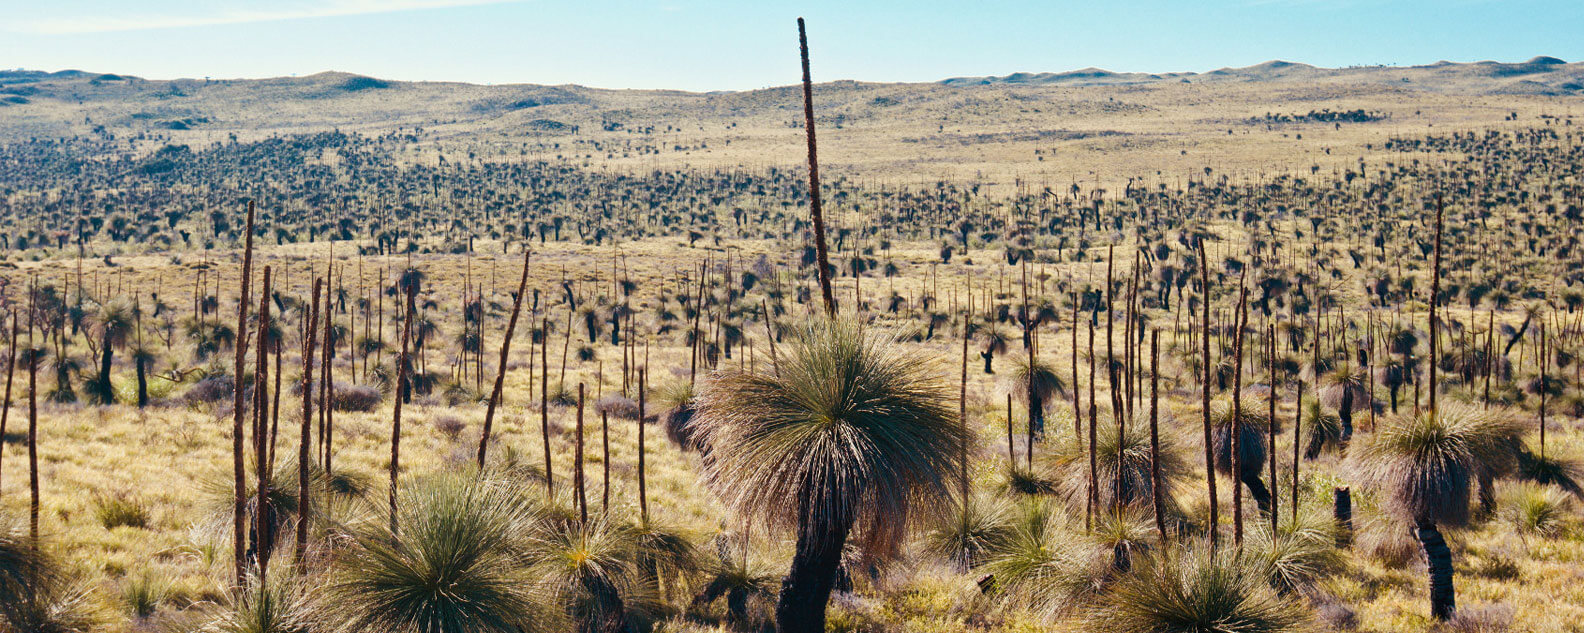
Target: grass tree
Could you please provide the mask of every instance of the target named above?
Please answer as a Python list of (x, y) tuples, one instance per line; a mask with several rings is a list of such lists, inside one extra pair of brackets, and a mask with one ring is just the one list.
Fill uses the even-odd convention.
[(735, 510), (796, 534), (796, 547), (790, 570), (784, 580), (776, 611), (777, 627), (784, 633), (823, 632), (825, 611), (846, 543), (855, 536), (867, 550), (884, 553), (896, 547), (914, 516), (947, 507), (967, 437), (957, 420), (948, 386), (918, 357), (908, 354), (887, 339), (848, 320), (814, 320), (782, 353), (778, 373), (723, 372), (704, 386), (698, 398), (697, 429), (710, 457), (704, 468), (705, 483)]
[(64, 571), (59, 561), (39, 546), (39, 542), (20, 521), (0, 514), (0, 631), (31, 632), (65, 632), (90, 630), (87, 588)]
[(1056, 396), (1066, 396), (1066, 386), (1053, 367), (1037, 358), (1020, 357), (1006, 383), (1008, 389), (1020, 403), (1026, 404), (1033, 417), (1030, 421), (1030, 431), (1036, 435), (1043, 435), (1046, 411), (1054, 405)]
[(1329, 409), (1337, 412), (1339, 425), (1338, 441), (1343, 447), (1351, 440), (1354, 428), (1353, 417), (1355, 412), (1369, 409), (1373, 404), (1368, 393), (1369, 374), (1362, 366), (1338, 368), (1325, 372), (1318, 377), (1320, 403)]
[(922, 547), (925, 552), (944, 559), (960, 569), (968, 569), (980, 565), (989, 554), (1002, 548), (1011, 536), (1013, 505), (1002, 497), (987, 495), (970, 496), (951, 516), (945, 518), (923, 536)]
[(1260, 412), (1259, 407), (1251, 403), (1237, 406), (1229, 399), (1217, 402), (1211, 411), (1214, 424), (1213, 442), (1216, 472), (1233, 477), (1246, 487), (1262, 512), (1269, 512), (1270, 491), (1260, 477), (1269, 456), (1266, 433), (1269, 422), (1266, 415)]
[(1465, 405), (1449, 403), (1434, 410), (1426, 410), (1420, 414), (1390, 418), (1351, 456), (1363, 483), (1379, 491), (1395, 513), (1412, 522), (1428, 563), (1432, 615), (1439, 620), (1449, 620), (1455, 613), (1452, 554), (1439, 528), (1461, 525), (1469, 519), (1472, 482), (1483, 465), (1512, 459), (1519, 427), (1511, 417)]
[(226, 596), (214, 617), (200, 630), (217, 631), (221, 633), (306, 633), (315, 629), (316, 615), (311, 608), (309, 581), (299, 576), (278, 574), (261, 581), (257, 575), (248, 575), (245, 585)]
[(1269, 585), (1284, 595), (1314, 596), (1317, 585), (1331, 574), (1342, 568), (1344, 559), (1335, 545), (1338, 527), (1330, 513), (1317, 507), (1308, 512), (1292, 513), (1285, 526), (1279, 526), (1273, 531), (1269, 525), (1262, 525), (1253, 530), (1245, 553), (1259, 562)]
[(99, 337), (99, 351), (100, 355), (98, 371), (90, 385), (90, 394), (96, 403), (109, 404), (114, 402), (114, 391), (110, 374), (114, 352), (125, 344), (133, 330), (135, 318), (134, 309), (129, 302), (120, 299), (105, 303), (95, 321), (95, 330)]
[(1301, 411), (1303, 458), (1307, 460), (1317, 459), (1324, 451), (1340, 451), (1342, 444), (1342, 424), (1340, 416), (1328, 410), (1318, 401), (1310, 401), (1302, 404)]
[(25, 600), (31, 588), (40, 578), (54, 573), (52, 562), (35, 544), (22, 523), (0, 515), (0, 603), (15, 604)]
[[(1176, 435), (1159, 433), (1153, 443), (1147, 414), (1140, 411), (1135, 420), (1125, 426), (1121, 435), (1109, 432), (1098, 434), (1094, 454), (1098, 480), (1111, 483), (1099, 486), (1096, 492), (1100, 507), (1109, 508), (1126, 507), (1131, 510), (1143, 511), (1152, 508), (1156, 497), (1156, 483), (1162, 487), (1159, 491), (1163, 506), (1172, 507), (1173, 488), (1189, 471), (1187, 460), (1177, 448)], [(1082, 505), (1088, 493), (1089, 449), (1081, 440), (1058, 443), (1045, 462), (1049, 469), (1048, 474), (1055, 486), (1074, 508)]]
[(1008, 348), (1008, 340), (1005, 333), (991, 325), (982, 329), (980, 335), (984, 348), (978, 355), (984, 360), (984, 374), (994, 374), (993, 361), (996, 355), (1004, 354)]
[(1079, 526), (1071, 525), (1066, 510), (1035, 496), (1020, 503), (1004, 534), (985, 555), (984, 563), (978, 569), (986, 574), (979, 584), (996, 603), (1049, 619), (1070, 613), (1091, 602), (1116, 574), (1114, 552), (1098, 546), (1100, 539), (1082, 537)]
[(775, 598), (775, 576), (762, 568), (757, 562), (740, 553), (722, 550), (705, 569), (707, 579), (701, 592), (695, 597), (690, 606), (691, 610), (698, 611), (723, 598), (726, 605), (724, 621), (729, 625), (743, 629), (751, 629), (759, 618), (757, 611), (768, 610), (764, 607)]
[(550, 612), (541, 609), (535, 597), (522, 536), (536, 515), (522, 496), (497, 483), (460, 476), (422, 480), (404, 491), (398, 530), (376, 518), (351, 532), (348, 547), (333, 561), (322, 597), (326, 617), (338, 630), (389, 633), (503, 633), (549, 629)]
[(551, 603), (561, 605), (572, 619), (573, 629), (582, 633), (622, 633), (631, 629), (629, 610), (644, 587), (639, 562), (640, 532), (601, 515), (588, 520), (578, 520), (575, 512), (567, 512), (570, 516), (540, 522), (528, 538), (527, 559), (531, 561), (530, 573), (537, 591)]
[(1099, 604), (1091, 613), (1087, 630), (1100, 633), (1149, 631), (1156, 633), (1197, 633), (1212, 632), (1271, 633), (1298, 630), (1303, 620), (1301, 606), (1271, 587), (1268, 581), (1269, 567), (1266, 561), (1241, 549), (1216, 549), (1203, 542), (1142, 557), (1132, 572), (1122, 577), (1101, 596)]

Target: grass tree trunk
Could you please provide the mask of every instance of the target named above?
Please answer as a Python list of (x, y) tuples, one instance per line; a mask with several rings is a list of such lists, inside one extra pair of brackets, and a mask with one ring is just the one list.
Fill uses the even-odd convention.
[(148, 358), (140, 349), (134, 360), (137, 391), (137, 406), (144, 409), (148, 404), (149, 400), (147, 376), (147, 368)]
[(1347, 547), (1351, 544), (1353, 531), (1351, 490), (1348, 486), (1334, 487), (1333, 518), (1336, 529), (1336, 547), (1341, 548)]
[(825, 629), (825, 612), (841, 561), (844, 546), (851, 528), (850, 524), (831, 525), (829, 531), (800, 530), (790, 570), (783, 581), (775, 613), (778, 633), (823, 633)]
[(618, 590), (609, 583), (597, 577), (589, 576), (582, 581), (583, 588), (589, 598), (584, 612), (578, 614), (577, 629), (579, 633), (625, 633), (628, 629), (625, 613), (625, 607)]
[(95, 389), (101, 404), (112, 404), (114, 400), (113, 389), (110, 378), (110, 372), (113, 361), (112, 331), (107, 327), (102, 337), (99, 370), (95, 380)]
[(1478, 502), (1481, 515), (1488, 517), (1494, 515), (1497, 505), (1495, 493), (1495, 483), (1493, 473), (1488, 469), (1480, 469), (1477, 477), (1478, 487)]
[(1240, 477), (1240, 481), (1247, 487), (1251, 498), (1255, 501), (1256, 505), (1261, 512), (1270, 512), (1271, 504), (1271, 495), (1269, 490), (1262, 480), (1259, 465), (1251, 467), (1246, 467)]
[(1345, 446), (1350, 443), (1353, 433), (1354, 388), (1352, 384), (1346, 382), (1342, 387), (1341, 401), (1338, 410), (1341, 428), (1340, 435), (1340, 442)]
[(1455, 601), (1454, 574), (1451, 551), (1435, 523), (1428, 521), (1418, 521), (1416, 528), (1416, 535), (1425, 553), (1428, 564), (1429, 584), (1432, 616), (1439, 621), (1445, 621), (1451, 619), (1455, 613)]
[(1013, 396), (1009, 392), (1006, 396), (1006, 435), (1009, 465), (1015, 472), (1017, 464), (1014, 440), (1014, 436), (1013, 423), (1014, 419)]

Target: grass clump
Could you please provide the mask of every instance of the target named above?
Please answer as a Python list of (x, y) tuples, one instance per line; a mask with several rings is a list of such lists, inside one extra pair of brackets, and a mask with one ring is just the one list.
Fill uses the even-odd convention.
[(170, 596), (170, 583), (165, 577), (151, 571), (146, 571), (142, 574), (127, 579), (122, 588), (122, 601), (133, 617), (140, 620), (150, 618)]
[(108, 529), (120, 527), (147, 528), (151, 520), (151, 514), (144, 502), (133, 496), (124, 494), (100, 495), (94, 499), (94, 514), (101, 525)]
[(1565, 530), (1570, 521), (1572, 503), (1570, 498), (1556, 488), (1531, 484), (1526, 484), (1516, 488), (1510, 495), (1503, 514), (1507, 522), (1518, 533), (1526, 536), (1555, 537)]

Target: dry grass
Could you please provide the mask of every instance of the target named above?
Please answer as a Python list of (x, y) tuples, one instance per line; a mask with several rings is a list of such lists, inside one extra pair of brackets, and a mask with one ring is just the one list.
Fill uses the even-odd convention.
[[(58, 553), (89, 578), (92, 599), (107, 630), (128, 630), (139, 621), (130, 605), (157, 602), (149, 618), (156, 621), (222, 598), (229, 565), (229, 544), (213, 487), (229, 482), (229, 421), (205, 406), (173, 404), (142, 410), (120, 403), (110, 407), (43, 405), (40, 428), (43, 530)], [(1506, 604), (1516, 630), (1561, 630), (1584, 619), (1584, 601), (1573, 588), (1584, 578), (1584, 533), (1573, 514), (1544, 531), (1520, 535), (1504, 513), (1453, 533), (1461, 605)], [(973, 606), (972, 577), (944, 569), (908, 574), (835, 603), (830, 621), (841, 630), (954, 630), (960, 626), (1010, 632), (1034, 626), (1030, 616)], [(1391, 566), (1378, 563), (1360, 547), (1345, 552), (1344, 571), (1320, 583), (1324, 595), (1354, 611), (1360, 630), (1421, 630), (1427, 625), (1421, 561)], [(697, 481), (697, 455), (681, 453), (651, 426), (648, 457), (650, 508), (660, 523), (684, 527), (699, 539), (731, 527), (724, 509)], [(436, 398), (421, 398), (407, 411), (403, 471), (413, 475), (467, 467), (484, 417), (482, 404), (447, 406)], [(514, 350), (496, 433), (497, 451), (512, 450), (526, 464), (539, 463), (538, 369), (530, 403), (526, 344)], [(973, 473), (976, 488), (992, 490), (1001, 486), (1006, 413), (995, 380), (971, 364), (968, 406), (980, 447)], [(337, 413), (337, 468), (378, 480), (388, 463), (388, 400), (371, 413)], [(622, 417), (611, 419), (612, 504), (615, 512), (635, 513), (636, 422)], [(537, 257), (531, 282), (550, 288), (564, 265), (570, 276), (593, 280), (610, 250), (557, 245)], [(598, 392), (596, 373), (603, 363), (603, 393), (622, 393), (619, 349), (605, 344), (595, 362), (570, 361), (566, 381)], [(672, 276), (674, 243), (657, 240), (622, 246), (635, 277), (665, 279)], [(1166, 419), (1190, 456), (1198, 456), (1197, 408), (1191, 393), (1165, 390)], [(657, 338), (648, 352), (655, 382), (686, 381), (687, 349), (678, 336)], [(26, 447), (14, 439), (5, 449), (3, 505), (12, 512), (26, 511)], [(550, 426), (558, 483), (569, 483), (574, 410), (552, 405)], [(470, 266), (459, 256), (426, 256), (415, 262), (429, 272), (431, 289), (443, 304)], [(1325, 456), (1304, 466), (1305, 507), (1327, 503), (1341, 465)], [(488, 256), (473, 260), (471, 274), (503, 299), (511, 275)], [(149, 257), (122, 263), (133, 272), (125, 283), (149, 286), (155, 277), (175, 277), (177, 269)], [(1551, 450), (1574, 455), (1584, 443), (1577, 421), (1563, 419), (1550, 434)], [(1177, 501), (1188, 521), (1203, 520), (1201, 491), (1190, 483), (1179, 488)], [(755, 529), (755, 550), (782, 569), (790, 548)], [(310, 250), (300, 246), (265, 253), (272, 264), (296, 269), (291, 282), (304, 284), (303, 265), (289, 260)], [(905, 345), (954, 365), (957, 351), (949, 336), (930, 343)], [(743, 350), (729, 364), (764, 363), (762, 331), (749, 327), (751, 351)], [(282, 447), (296, 445), (294, 397), (283, 397)], [(1062, 401), (1048, 424), (1055, 439), (1068, 442), (1071, 425)], [(1284, 495), (1292, 440), (1290, 428), (1276, 440)], [(590, 499), (599, 499), (600, 451), (589, 451)], [(1381, 513), (1370, 494), (1356, 495), (1360, 523)], [(896, 251), (898, 259), (921, 263), (931, 256), (926, 246)], [(551, 335), (551, 388), (557, 384), (560, 336)], [(1066, 345), (1044, 346), (1058, 369), (1069, 364)], [(1174, 385), (1187, 369), (1169, 361), (1162, 382)], [(145, 525), (107, 517), (127, 515), (125, 506), (141, 507)], [(367, 258), (363, 264), (371, 284), (378, 266), (406, 264)], [(924, 278), (903, 276), (896, 283), (904, 294), (925, 283)], [(34, 264), (48, 277), (63, 271), (62, 263)], [(1188, 482), (1202, 482), (1202, 466), (1192, 459)], [(343, 357), (333, 369), (343, 379), (353, 368)], [(745, 242), (732, 245), (751, 255), (764, 246)], [(1292, 418), (1290, 397), (1277, 412), (1283, 420)], [(652, 288), (634, 299), (644, 313)], [(851, 292), (850, 279), (839, 279), (838, 292)], [(1021, 412), (1015, 428), (1022, 452)], [(677, 621), (680, 631), (698, 626)], [(180, 346), (166, 358), (182, 358)], [(130, 370), (118, 364), (118, 379)], [(356, 259), (341, 260), (354, 271)], [(296, 360), (288, 353), (288, 375)], [(651, 397), (650, 414), (660, 413)]]

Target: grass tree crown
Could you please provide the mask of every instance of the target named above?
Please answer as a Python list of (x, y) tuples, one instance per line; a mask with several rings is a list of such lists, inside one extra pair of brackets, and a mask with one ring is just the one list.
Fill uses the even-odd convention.
[(880, 551), (899, 542), (904, 528), (919, 509), (944, 508), (955, 485), (954, 476), (967, 438), (951, 402), (952, 388), (930, 370), (928, 359), (907, 351), (880, 332), (846, 319), (820, 319), (807, 324), (784, 349), (777, 372), (726, 372), (709, 379), (698, 396), (698, 428), (706, 453), (704, 481), (728, 504), (743, 514), (760, 518), (775, 527), (801, 530), (814, 537), (834, 526), (861, 527), (868, 545)]
[(1497, 409), (1486, 410), (1470, 405), (1448, 402), (1433, 414), (1427, 411), (1412, 415), (1396, 416), (1383, 420), (1379, 431), (1371, 435), (1351, 457), (1362, 482), (1387, 494), (1391, 507), (1412, 521), (1459, 526), (1469, 518), (1471, 484), (1480, 469), (1515, 459), (1520, 435), (1518, 420), (1509, 412)]

